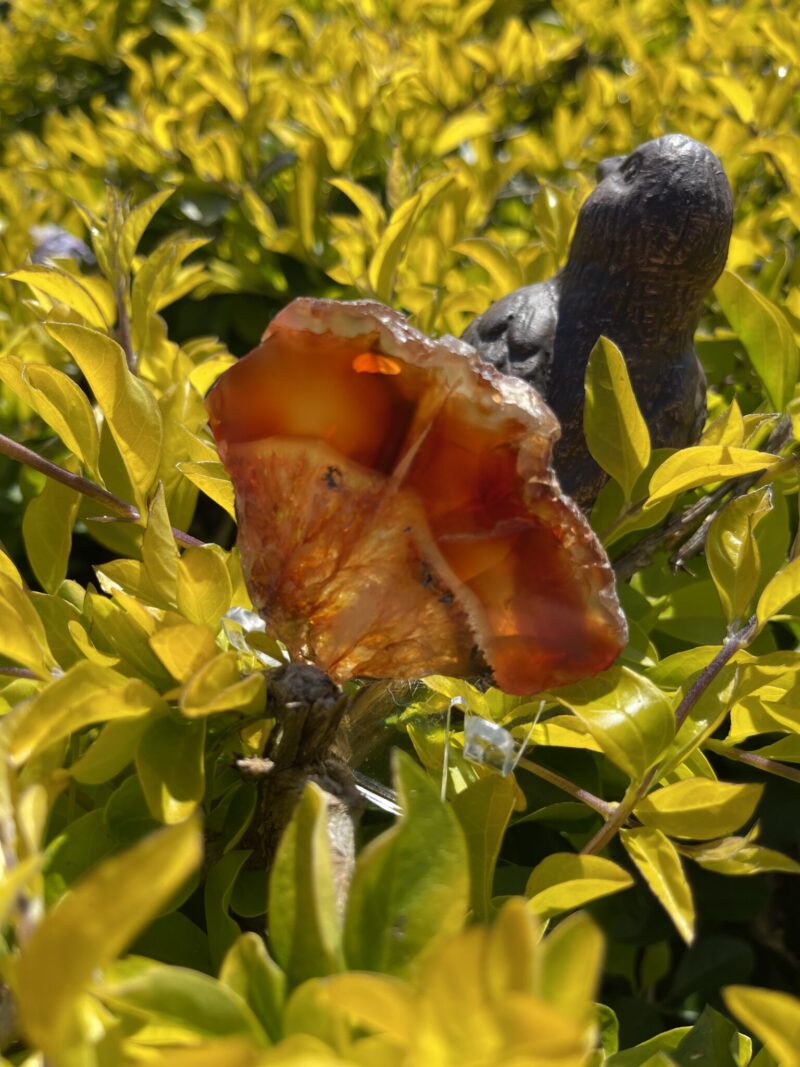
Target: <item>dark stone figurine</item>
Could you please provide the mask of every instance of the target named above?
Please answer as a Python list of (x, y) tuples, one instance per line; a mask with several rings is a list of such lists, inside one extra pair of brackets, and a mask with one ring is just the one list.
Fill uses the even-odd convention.
[(566, 266), (555, 278), (519, 289), (501, 299), (469, 325), (463, 336), (479, 354), (504, 372), (521, 377), (539, 390), (562, 424), (562, 435), (555, 451), (555, 464), (563, 489), (588, 509), (607, 478), (587, 452), (583, 430), (584, 378), (589, 355), (600, 334), (610, 337), (623, 352), (637, 400), (650, 430), (653, 447), (684, 447), (697, 441), (705, 418), (705, 377), (692, 345), (704, 299), (724, 268), (732, 226), (732, 194), (720, 161), (706, 146), (681, 134), (669, 134), (641, 145), (628, 156), (606, 159), (598, 166), (598, 185), (581, 207)]

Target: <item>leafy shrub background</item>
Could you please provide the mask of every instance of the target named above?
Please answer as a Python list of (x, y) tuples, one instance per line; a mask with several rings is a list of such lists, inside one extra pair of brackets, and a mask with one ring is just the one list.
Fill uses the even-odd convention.
[[(797, 871), (798, 656), (797, 469), (790, 442), (779, 459), (762, 452), (778, 411), (793, 417), (800, 307), (799, 29), (790, 5), (562, 0), (558, 2), (142, 2), (6, 3), (0, 24), (0, 268), (0, 429), (65, 468), (82, 473), (140, 510), (144, 524), (95, 522), (109, 509), (4, 457), (0, 573), (4, 769), (0, 789), (4, 978), (22, 1009), (22, 1045), (9, 1024), (7, 1053), (15, 1062), (88, 1063), (594, 1063), (748, 1063), (751, 1049), (729, 1018), (767, 1044), (752, 1063), (796, 1063), (800, 1006), (792, 997), (799, 939), (791, 878)], [(252, 931), (264, 928), (268, 889), (244, 850), (256, 789), (231, 770), (235, 757), (260, 752), (271, 725), (260, 669), (278, 650), (223, 613), (249, 605), (233, 543), (230, 488), (206, 431), (202, 394), (292, 295), (373, 296), (404, 309), (424, 331), (457, 333), (497, 295), (549, 276), (563, 263), (573, 220), (599, 160), (672, 129), (702, 139), (720, 155), (735, 191), (737, 217), (728, 268), (702, 324), (697, 346), (710, 380), (707, 450), (676, 459), (623, 448), (593, 521), (618, 557), (671, 510), (680, 512), (723, 479), (756, 470), (762, 483), (716, 519), (707, 555), (672, 575), (663, 550), (621, 590), (633, 635), (622, 665), (599, 681), (532, 705), (446, 679), (393, 690), (391, 722), (370, 770), (387, 779), (389, 743), (417, 752), (428, 777), (406, 756), (394, 769), (408, 811), (398, 830), (369, 814), (364, 835), (381, 835), (362, 855), (343, 935), (328, 896), (318, 797), (307, 793), (270, 889), (270, 958)], [(541, 712), (517, 785), (461, 760), (462, 724), (453, 722), (449, 806), (437, 805), (446, 702), (454, 695), (523, 736)], [(699, 700), (674, 742), (674, 713), (729, 633), (743, 646)], [(638, 822), (597, 856), (576, 858), (614, 802), (636, 800)], [(597, 429), (632, 405), (623, 389), (597, 415)], [(515, 893), (492, 927), (464, 927), (467, 910), (483, 921)], [(399, 955), (394, 922), (414, 916)], [(170, 524), (205, 543), (177, 546)], [(554, 927), (537, 948), (536, 917)], [(651, 774), (650, 797), (635, 796)]]

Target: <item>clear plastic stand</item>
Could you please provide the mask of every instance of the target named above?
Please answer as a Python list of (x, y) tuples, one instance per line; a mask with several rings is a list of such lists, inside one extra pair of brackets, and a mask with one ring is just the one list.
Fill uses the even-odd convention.
[(464, 729), (464, 757), (474, 763), (488, 767), (507, 777), (514, 765), (516, 750), (514, 739), (510, 732), (501, 726), (476, 715), (469, 715), (465, 718)]
[[(476, 715), (466, 713), (464, 725), (464, 743), (463, 756), (471, 762), (490, 768), (505, 777), (515, 770), (526, 749), (544, 707), (544, 701), (541, 703), (527, 734), (518, 747), (511, 732), (498, 724)], [(448, 713), (448, 736), (449, 734), (449, 714), (455, 704), (466, 710), (464, 701), (460, 698), (451, 701)]]

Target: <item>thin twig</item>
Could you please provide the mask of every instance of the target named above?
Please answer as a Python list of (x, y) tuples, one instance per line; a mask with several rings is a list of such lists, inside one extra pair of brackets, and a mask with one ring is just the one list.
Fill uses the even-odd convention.
[[(656, 553), (661, 550), (670, 551), (694, 536), (707, 518), (709, 522), (718, 504), (728, 496), (739, 496), (748, 491), (763, 474), (761, 470), (754, 474), (726, 481), (715, 490), (683, 510), (658, 529), (650, 532), (613, 563), (617, 581), (627, 581), (633, 574), (649, 565)], [(778, 454), (792, 438), (792, 425), (788, 416), (782, 416), (775, 425), (761, 451)], [(688, 553), (681, 552), (673, 560), (673, 569), (680, 567), (686, 558), (701, 550), (704, 540), (704, 534), (697, 548)]]
[[(140, 524), (144, 521), (141, 512), (133, 505), (128, 503), (82, 476), (73, 473), (55, 464), (3, 434), (0, 434), (0, 453), (18, 462), (27, 466), (97, 502), (127, 521)], [(204, 543), (191, 535), (172, 527), (172, 532), (176, 541), (189, 546), (198, 546)]]
[(706, 515), (700, 525), (669, 559), (669, 566), (673, 573), (683, 570), (692, 573), (686, 564), (688, 560), (704, 551), (705, 546), (710, 526), (719, 513), (720, 509)]
[[(719, 508), (707, 515), (700, 526), (679, 548), (669, 561), (671, 569), (675, 572), (684, 567), (687, 560), (699, 554), (704, 551), (710, 525), (723, 508)], [(725, 505), (747, 493), (758, 480), (763, 472), (757, 472), (756, 474), (743, 478), (734, 487)], [(792, 460), (783, 462), (796, 462)]]
[(616, 809), (616, 805), (607, 802), (551, 770), (526, 758), (520, 758), (517, 764), (538, 777), (555, 786), (599, 813), (606, 818), (610, 818)]
[(20, 667), (4, 666), (0, 666), (0, 676), (6, 676), (16, 678), (35, 680), (40, 680), (40, 676), (34, 672), (26, 668)]
[(717, 755), (752, 766), (760, 770), (800, 784), (800, 768), (792, 767), (764, 756), (716, 741), (708, 741), (705, 746)]
[(119, 343), (125, 354), (127, 364), (131, 372), (135, 373), (137, 364), (136, 355), (133, 348), (130, 318), (128, 312), (126, 290), (126, 278), (120, 276), (117, 281), (116, 288), (116, 301), (118, 325), (118, 335)]
[[(752, 641), (758, 629), (758, 620), (754, 615), (742, 628), (731, 635), (722, 648), (689, 688), (675, 712), (675, 727), (677, 732), (710, 684), (734, 655)], [(595, 854), (602, 850), (616, 834), (659, 775), (660, 764), (650, 769), (637, 787), (631, 787), (622, 802), (618, 805), (604, 824), (582, 850), (582, 854)]]
[(686, 537), (692, 534), (705, 517), (730, 490), (733, 483), (725, 483), (716, 490), (682, 511), (661, 527), (647, 534), (630, 549), (615, 561), (613, 565), (617, 581), (627, 581), (638, 571), (648, 566), (657, 552), (663, 549), (668, 551), (675, 547)]
[(647, 792), (655, 779), (657, 772), (657, 768), (651, 768), (637, 788), (630, 787), (623, 799), (603, 825), (585, 846), (581, 850), (581, 854), (595, 854), (600, 852), (613, 838), (619, 830), (625, 823), (635, 807)]
[(758, 627), (758, 619), (754, 614), (743, 627), (727, 638), (722, 648), (707, 667), (703, 670), (684, 696), (675, 713), (676, 732), (680, 728), (706, 689), (737, 652), (746, 647), (755, 637)]

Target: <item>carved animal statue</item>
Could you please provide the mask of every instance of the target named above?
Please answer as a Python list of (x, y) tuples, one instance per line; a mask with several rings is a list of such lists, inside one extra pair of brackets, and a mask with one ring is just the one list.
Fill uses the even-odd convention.
[(537, 388), (561, 422), (562, 434), (555, 451), (555, 466), (564, 491), (587, 509), (607, 478), (588, 453), (583, 431), (584, 379), (589, 355), (600, 334), (611, 338), (623, 352), (637, 400), (650, 430), (653, 447), (684, 447), (697, 441), (706, 415), (705, 377), (692, 345), (704, 299), (724, 268), (731, 233), (733, 204), (730, 187), (719, 160), (707, 147), (685, 135), (670, 134), (640, 145), (631, 155), (604, 160), (598, 167), (598, 184), (581, 208), (566, 267), (552, 279), (524, 287), (502, 298), (469, 325), (462, 337), (501, 371), (520, 377)]

